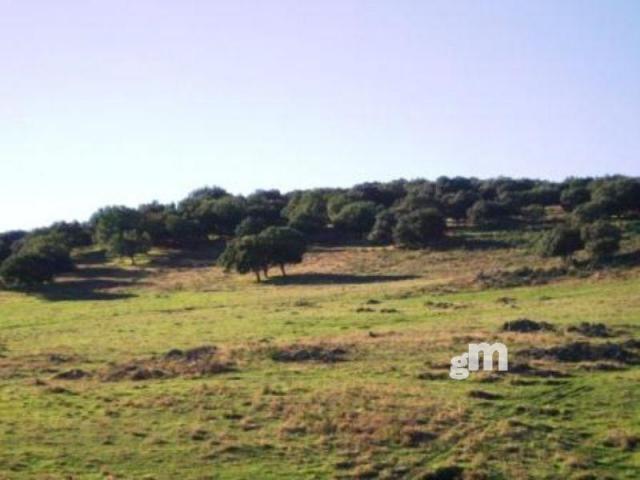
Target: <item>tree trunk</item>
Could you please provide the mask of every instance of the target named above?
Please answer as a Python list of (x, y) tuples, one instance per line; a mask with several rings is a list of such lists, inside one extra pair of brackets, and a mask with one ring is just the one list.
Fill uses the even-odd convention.
[(254, 272), (256, 276), (256, 280), (259, 284), (261, 281), (260, 274), (259, 270), (255, 270)]
[(286, 277), (286, 273), (284, 264), (280, 264), (280, 269), (283, 276)]
[(264, 270), (263, 271), (264, 277), (268, 279), (269, 278), (268, 273), (268, 268), (266, 267), (262, 269)]
[(134, 255), (130, 256), (131, 265), (136, 265), (135, 261), (135, 257), (133, 256)]

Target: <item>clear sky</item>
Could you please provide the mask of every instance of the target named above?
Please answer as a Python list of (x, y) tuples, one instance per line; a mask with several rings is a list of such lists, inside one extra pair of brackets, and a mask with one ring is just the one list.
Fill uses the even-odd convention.
[(363, 181), (453, 175), (488, 177), (502, 174), (560, 179), (570, 175), (640, 174), (640, 2), (636, 0), (495, 0), (383, 0), (0, 0), (0, 230), (39, 226), (60, 219), (85, 219), (101, 205), (179, 200), (195, 187), (214, 183), (240, 194), (262, 187), (286, 190), (318, 186), (346, 186)]

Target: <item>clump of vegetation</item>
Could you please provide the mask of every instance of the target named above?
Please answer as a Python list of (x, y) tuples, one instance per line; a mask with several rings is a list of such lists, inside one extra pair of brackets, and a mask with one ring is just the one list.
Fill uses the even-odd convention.
[(612, 336), (612, 334), (608, 327), (603, 323), (597, 323), (581, 322), (580, 324), (567, 327), (567, 331), (573, 333), (577, 333), (584, 336), (591, 337), (608, 337)]
[(503, 331), (519, 332), (524, 333), (544, 331), (554, 331), (555, 329), (554, 325), (550, 323), (543, 321), (538, 322), (536, 321), (524, 318), (505, 322), (502, 327)]
[(636, 353), (621, 344), (611, 343), (599, 343), (573, 342), (566, 344), (546, 349), (542, 348), (537, 348), (529, 350), (524, 353), (535, 358), (551, 358), (561, 362), (568, 362), (601, 361), (606, 360), (632, 364), (640, 362), (640, 356)]
[(602, 221), (597, 222), (583, 226), (581, 232), (581, 236), (586, 250), (594, 261), (599, 262), (609, 259), (620, 249), (621, 234), (620, 229), (610, 223)]
[(115, 365), (102, 373), (102, 379), (109, 382), (129, 380), (136, 381), (182, 376), (187, 377), (200, 377), (230, 372), (235, 370), (234, 363), (217, 357), (218, 350), (215, 346), (206, 345), (185, 350), (173, 349), (161, 356)]
[(313, 361), (323, 363), (334, 363), (346, 360), (347, 350), (342, 347), (337, 347), (318, 345), (292, 345), (287, 347), (274, 350), (270, 355), (273, 360), (279, 362), (302, 362)]
[(539, 245), (539, 250), (542, 255), (548, 257), (562, 257), (566, 263), (576, 251), (581, 250), (584, 246), (579, 229), (566, 225), (559, 225), (542, 235)]
[(408, 248), (422, 248), (430, 245), (443, 238), (445, 233), (446, 225), (445, 219), (438, 210), (431, 208), (425, 208), (405, 214), (399, 216), (397, 224), (394, 229), (393, 234), (394, 241), (400, 246)]
[(307, 248), (306, 242), (301, 233), (289, 227), (277, 227), (273, 226), (263, 230), (260, 234), (241, 237), (229, 243), (219, 259), (219, 264), (224, 267), (227, 271), (233, 269), (240, 273), (254, 272), (257, 282), (261, 281), (261, 271), (267, 278), (269, 269), (272, 265), (279, 267), (283, 276), (286, 276), (285, 265), (300, 263)]
[(498, 288), (507, 288), (528, 285), (541, 285), (558, 278), (569, 274), (571, 271), (563, 267), (541, 268), (534, 268), (525, 266), (510, 270), (499, 270), (488, 272), (481, 272), (476, 276), (475, 281), (485, 287)]

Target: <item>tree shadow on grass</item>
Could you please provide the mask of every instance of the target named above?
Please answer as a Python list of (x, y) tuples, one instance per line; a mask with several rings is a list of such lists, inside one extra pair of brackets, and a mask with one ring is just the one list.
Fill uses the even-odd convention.
[(53, 283), (29, 289), (25, 292), (50, 301), (94, 301), (119, 300), (133, 297), (136, 295), (120, 290), (130, 287), (144, 285), (141, 281), (147, 274), (145, 270), (119, 268), (110, 266), (86, 266), (82, 265), (74, 271), (60, 277)]
[(414, 279), (419, 277), (411, 275), (364, 275), (317, 273), (303, 273), (291, 275), (274, 277), (265, 280), (264, 283), (276, 285), (329, 285), (352, 284), (365, 284), (398, 281)]
[(136, 295), (127, 292), (117, 291), (111, 291), (110, 289), (126, 287), (133, 284), (129, 282), (122, 282), (106, 280), (91, 280), (71, 281), (51, 284), (27, 291), (29, 293), (50, 301), (99, 301), (118, 300), (135, 297)]

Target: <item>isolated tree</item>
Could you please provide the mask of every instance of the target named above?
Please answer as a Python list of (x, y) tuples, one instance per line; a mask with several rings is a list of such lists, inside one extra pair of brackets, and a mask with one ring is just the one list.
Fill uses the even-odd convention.
[(135, 255), (148, 252), (151, 246), (151, 241), (149, 235), (145, 232), (141, 232), (137, 230), (128, 230), (112, 236), (107, 245), (109, 253), (115, 256), (126, 257), (130, 259), (132, 265), (135, 265)]
[(576, 251), (580, 250), (584, 247), (579, 229), (566, 225), (558, 225), (541, 236), (538, 247), (541, 255), (547, 257), (562, 257), (566, 263)]
[(377, 214), (374, 224), (367, 238), (372, 243), (380, 245), (390, 245), (393, 241), (393, 231), (397, 223), (397, 216), (392, 210), (388, 209), (382, 211)]
[(260, 272), (265, 270), (269, 266), (265, 243), (256, 235), (250, 235), (235, 239), (228, 243), (218, 262), (226, 271), (234, 270), (242, 274), (250, 272), (254, 272), (257, 282), (261, 282)]
[(395, 243), (402, 247), (413, 248), (422, 248), (442, 238), (444, 234), (446, 227), (445, 219), (439, 211), (431, 208), (417, 210), (410, 213), (399, 216), (398, 221), (393, 233)]
[(601, 220), (590, 224), (584, 225), (581, 230), (581, 238), (584, 243), (585, 248), (593, 260), (598, 262), (608, 259), (618, 251), (620, 247), (621, 235), (620, 229), (610, 223)]
[(306, 251), (307, 245), (304, 236), (298, 231), (289, 227), (279, 227), (273, 226), (267, 228), (258, 235), (258, 239), (262, 244), (266, 258), (264, 264), (268, 266), (278, 266), (283, 276), (286, 276), (285, 264), (302, 263), (303, 256)]
[(333, 222), (336, 229), (346, 232), (362, 236), (369, 232), (375, 222), (377, 211), (377, 207), (373, 202), (367, 201), (361, 201), (346, 204), (334, 218)]

